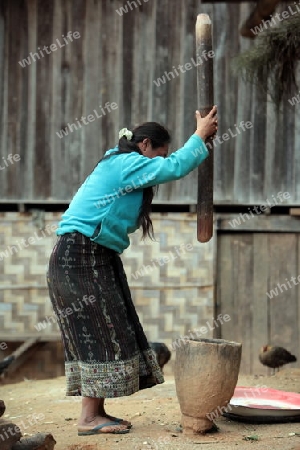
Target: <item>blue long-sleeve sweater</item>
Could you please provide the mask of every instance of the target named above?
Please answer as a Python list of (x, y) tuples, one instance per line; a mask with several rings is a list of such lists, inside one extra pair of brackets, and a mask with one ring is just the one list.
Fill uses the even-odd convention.
[[(98, 164), (79, 189), (73, 198), (66, 212), (62, 215), (62, 219), (56, 232), (57, 236), (70, 232), (77, 231), (99, 244), (121, 253), (130, 245), (128, 234), (133, 233), (138, 227), (137, 221), (142, 203), (143, 188), (160, 184), (179, 179), (185, 176), (199, 165), (208, 155), (207, 149), (201, 138), (193, 134), (183, 147), (166, 158), (160, 157), (149, 158), (134, 152), (127, 154), (114, 155)], [(118, 150), (117, 147), (108, 151), (106, 155)]]

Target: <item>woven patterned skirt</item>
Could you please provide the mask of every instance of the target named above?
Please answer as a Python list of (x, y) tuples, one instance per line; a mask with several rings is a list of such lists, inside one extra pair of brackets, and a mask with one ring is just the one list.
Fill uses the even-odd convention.
[(121, 260), (117, 253), (96, 243), (79, 233), (75, 232), (59, 236), (50, 258), (47, 279), (50, 297), (61, 333), (65, 354), (65, 370), (67, 382), (67, 396), (79, 395), (96, 398), (110, 398), (130, 395), (138, 391), (164, 382), (163, 374), (157, 363), (155, 354), (150, 348), (134, 306)]

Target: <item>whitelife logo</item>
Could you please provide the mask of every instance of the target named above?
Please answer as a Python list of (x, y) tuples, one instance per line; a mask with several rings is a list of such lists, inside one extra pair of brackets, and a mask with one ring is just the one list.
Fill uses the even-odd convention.
[(174, 248), (175, 252), (171, 251), (167, 252), (169, 256), (164, 256), (160, 258), (156, 258), (155, 260), (151, 260), (152, 264), (147, 265), (143, 265), (140, 269), (135, 272), (135, 274), (132, 273), (132, 277), (136, 280), (139, 278), (149, 274), (150, 271), (150, 273), (159, 266), (163, 266), (176, 259), (179, 257), (180, 258), (188, 251), (192, 251), (193, 249), (193, 245), (188, 243), (189, 244), (182, 243), (179, 247), (175, 246)]
[(65, 136), (69, 135), (68, 134), (73, 132), (79, 128), (82, 128), (82, 123), (81, 125), (80, 120), (84, 125), (88, 125), (96, 120), (96, 118), (101, 118), (103, 113), (105, 117), (106, 113), (104, 109), (106, 109), (108, 113), (112, 112), (112, 110), (114, 110), (118, 109), (118, 105), (114, 102), (110, 103), (111, 102), (106, 102), (104, 106), (100, 105), (99, 106), (102, 113), (100, 116), (94, 108), (93, 112), (95, 114), (90, 114), (86, 116), (82, 116), (80, 119), (76, 118), (75, 119), (77, 123), (77, 125), (74, 123), (68, 123), (66, 127), (55, 133), (61, 139)]
[[(291, 289), (295, 286), (299, 285), (300, 283), (300, 275), (299, 275), (296, 277), (292, 276), (289, 281), (286, 277), (286, 283), (281, 283), (283, 284), (277, 283), (277, 287), (276, 287), (265, 294), (268, 296), (269, 300), (270, 299), (279, 295), (279, 294), (284, 292), (283, 289), (284, 287), (286, 292), (289, 288)], [(290, 281), (294, 282), (293, 283), (293, 285), (291, 285)], [(296, 281), (297, 279), (298, 281), (298, 282)], [(288, 284), (288, 288), (287, 286)], [(280, 289), (280, 293), (279, 291)]]
[[(49, 46), (45, 45), (42, 49), (38, 46), (37, 52), (34, 53), (30, 52), (29, 56), (21, 61), (18, 61), (18, 62), (22, 68), (23, 68), (30, 65), (31, 63), (41, 59), (41, 57), (44, 58), (45, 56), (44, 52), (49, 55), (50, 54), (54, 52), (60, 48), (62, 48), (69, 44), (69, 41), (73, 43), (73, 37), (74, 39), (78, 39), (81, 37), (79, 32), (77, 31), (73, 32), (69, 31), (66, 36), (62, 35), (63, 41), (64, 39), (65, 44), (61, 43), (61, 42), (57, 37), (56, 42), (57, 44), (53, 43)], [(50, 50), (49, 52), (49, 48), (50, 46)]]
[[(123, 16), (123, 14), (125, 14), (129, 12), (128, 6), (129, 7), (131, 11), (135, 8), (135, 9), (142, 5), (141, 0), (132, 1), (128, 0), (126, 4), (122, 7), (116, 10), (115, 10), (119, 16)], [(146, 3), (150, 0), (143, 0), (144, 3)]]
[[(227, 405), (222, 407), (218, 406), (215, 410), (210, 413), (205, 414), (209, 420), (213, 422), (215, 420), (219, 418), (222, 414), (230, 412), (233, 408), (237, 407), (237, 405), (228, 403), (230, 404)], [(250, 388), (252, 398), (251, 396), (250, 399), (258, 397), (268, 389), (266, 385), (256, 385), (254, 388)], [(249, 399), (248, 393), (246, 393), (242, 396), (245, 397), (248, 401)]]
[(140, 178), (138, 175), (138, 180), (134, 180), (137, 182), (131, 181), (131, 184), (125, 186), (125, 188), (119, 188), (118, 190), (114, 189), (112, 194), (107, 194), (100, 199), (95, 203), (94, 204), (97, 209), (104, 207), (110, 203), (114, 202), (118, 197), (119, 199), (121, 194), (123, 196), (131, 192), (134, 190), (142, 187), (150, 181), (154, 180), (156, 176), (152, 173), (143, 173)]
[(288, 99), (288, 103), (289, 102), (291, 106), (295, 106), (296, 104), (300, 103), (300, 90), (299, 93), (295, 95), (295, 96), (290, 99)]
[(231, 319), (230, 315), (226, 314), (225, 315), (221, 314), (219, 314), (217, 318), (218, 319), (214, 319), (212, 324), (208, 321), (206, 322), (205, 326), (200, 327), (199, 329), (189, 330), (189, 334), (187, 335), (182, 336), (182, 335), (178, 338), (172, 343), (171, 350), (175, 351), (176, 349), (181, 347), (181, 345), (185, 345), (187, 341), (193, 339), (197, 338), (201, 338), (210, 331), (212, 331), (216, 328), (219, 328), (219, 326), (224, 324), (224, 322), (227, 322), (231, 320)]
[(17, 245), (7, 246), (5, 251), (0, 251), (0, 261), (7, 257), (11, 256), (26, 248), (31, 245), (33, 245), (38, 241), (50, 235), (57, 229), (57, 225), (55, 224), (51, 224), (53, 225), (48, 225), (45, 227), (45, 231), (47, 231), (47, 234), (45, 234), (44, 230), (39, 230), (42, 235), (43, 236), (39, 236), (36, 231), (33, 236), (29, 237), (26, 243), (26, 239), (17, 240), (15, 243)]
[(73, 301), (70, 306), (66, 308), (61, 310), (57, 309), (57, 315), (47, 316), (43, 322), (40, 322), (35, 325), (36, 330), (39, 331), (44, 330), (49, 324), (53, 323), (57, 324), (57, 319), (65, 319), (69, 316), (73, 314), (75, 312), (80, 312), (84, 309), (83, 303), (88, 306), (88, 303), (94, 303), (96, 300), (95, 296), (91, 295), (90, 296), (84, 295), (81, 301), (78, 298), (78, 301), (75, 305)]
[(206, 62), (209, 58), (213, 58), (215, 55), (213, 51), (209, 51), (203, 50), (201, 54), (201, 56), (198, 56), (196, 62), (194, 58), (191, 58), (191, 62), (188, 62), (183, 65), (178, 65), (177, 67), (173, 66), (172, 68), (173, 70), (169, 72), (165, 71), (163, 75), (155, 80), (153, 80), (153, 83), (158, 87), (164, 84), (172, 79), (174, 79), (182, 74), (183, 74), (190, 70), (194, 67), (200, 66), (203, 62), (203, 58)]
[(294, 7), (291, 5), (288, 6), (288, 10), (286, 10), (280, 13), (279, 12), (275, 14), (270, 16), (270, 20), (262, 20), (262, 24), (254, 27), (255, 28), (251, 28), (252, 33), (255, 35), (259, 34), (261, 32), (270, 27), (277, 26), (279, 22), (281, 22), (286, 19), (300, 12), (300, 7), (299, 9), (300, 1), (297, 5), (295, 1), (294, 4), (296, 8), (296, 11), (292, 9)]
[[(14, 162), (19, 162), (21, 158), (19, 154), (13, 154), (15, 155), (10, 154), (6, 157), (2, 156), (3, 163), (1, 162), (0, 166), (0, 170), (4, 170), (4, 169), (9, 167), (9, 166), (14, 164)], [(4, 166), (1, 165), (3, 164)]]
[(265, 204), (261, 204), (260, 206), (255, 206), (252, 208), (248, 207), (249, 213), (241, 213), (240, 212), (239, 217), (235, 218), (231, 221), (228, 221), (229, 225), (233, 228), (235, 228), (240, 225), (242, 224), (242, 220), (245, 224), (246, 220), (250, 220), (251, 218), (255, 217), (255, 214), (258, 215), (273, 207), (277, 205), (279, 205), (278, 198), (280, 202), (282, 202), (287, 199), (290, 198), (290, 194), (287, 192), (281, 192), (281, 191), (277, 193), (276, 198), (273, 194), (272, 196), (274, 203), (268, 199), (266, 200)]
[[(212, 150), (214, 146), (217, 146), (217, 144), (222, 144), (232, 138), (236, 137), (243, 132), (249, 129), (253, 128), (253, 124), (249, 121), (246, 122), (242, 121), (238, 124), (234, 124), (234, 129), (228, 128), (226, 133), (223, 133), (222, 136), (216, 135), (212, 142), (207, 142), (205, 146), (211, 150)], [(199, 148), (197, 149), (192, 151), (193, 156), (197, 157), (196, 156), (203, 153), (203, 148)]]

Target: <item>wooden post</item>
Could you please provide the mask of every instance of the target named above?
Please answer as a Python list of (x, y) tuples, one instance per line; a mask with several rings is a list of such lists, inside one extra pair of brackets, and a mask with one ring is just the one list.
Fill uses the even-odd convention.
[[(197, 16), (196, 29), (196, 43), (197, 71), (197, 98), (198, 108), (203, 118), (207, 115), (214, 105), (213, 98), (213, 58), (207, 56), (210, 50), (212, 52), (212, 39), (211, 20), (207, 14), (200, 14)], [(209, 241), (213, 234), (213, 143), (213, 139), (211, 138), (206, 141), (209, 152), (209, 157), (198, 167), (198, 186), (197, 209), (197, 237), (198, 241), (203, 243)]]

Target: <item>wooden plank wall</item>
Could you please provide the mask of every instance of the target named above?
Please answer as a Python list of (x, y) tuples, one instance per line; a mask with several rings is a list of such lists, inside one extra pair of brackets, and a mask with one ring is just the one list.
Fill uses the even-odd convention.
[[(261, 347), (266, 344), (283, 346), (297, 356), (298, 362), (291, 367), (300, 367), (299, 359), (300, 335), (299, 325), (300, 321), (300, 284), (297, 279), (300, 274), (300, 237), (298, 233), (286, 224), (284, 233), (282, 223), (278, 218), (252, 219), (256, 222), (253, 226), (259, 232), (239, 230), (225, 233), (225, 220), (221, 223), (217, 241), (218, 251), (217, 271), (218, 275), (217, 294), (217, 314), (230, 314), (231, 320), (222, 327), (221, 334), (217, 337), (242, 342), (243, 348), (241, 372), (246, 373), (264, 374), (268, 370), (261, 365), (258, 359), (258, 355)], [(267, 292), (271, 295), (273, 289), (273, 298), (268, 297)], [(292, 282), (291, 277), (295, 277), (297, 282)]]
[[(156, 87), (153, 81), (182, 64), (188, 63), (195, 54), (194, 29), (197, 12), (209, 13), (213, 22), (215, 58), (215, 99), (220, 111), (219, 135), (243, 121), (251, 121), (255, 127), (217, 146), (215, 152), (215, 204), (255, 204), (264, 202), (279, 191), (287, 191), (292, 196), (285, 203), (293, 205), (300, 204), (299, 119), (300, 104), (293, 107), (285, 100), (282, 114), (277, 118), (271, 104), (265, 102), (257, 91), (232, 75), (229, 63), (236, 54), (256, 44), (239, 36), (239, 27), (251, 11), (253, 3), (231, 4), (203, 4), (198, 0), (136, 0), (136, 4), (118, 0), (2, 0), (0, 8), (0, 61), (2, 69), (0, 74), (1, 154), (5, 160), (9, 153), (21, 155), (21, 161), (1, 171), (0, 186), (2, 201), (68, 201), (105, 151), (116, 143), (118, 130), (124, 126), (132, 126), (147, 120), (154, 120), (165, 124), (173, 134), (172, 150), (177, 149), (194, 130), (194, 111), (196, 107), (196, 69), (190, 70)], [(156, 203), (196, 203), (196, 171), (184, 179), (161, 187)], [(80, 118), (99, 110), (107, 102), (116, 102), (119, 108), (60, 139), (55, 133)], [(58, 39), (64, 44), (62, 36), (69, 31), (78, 31), (81, 37), (23, 68), (17, 62)], [(127, 5), (128, 12), (121, 17), (116, 10)]]

